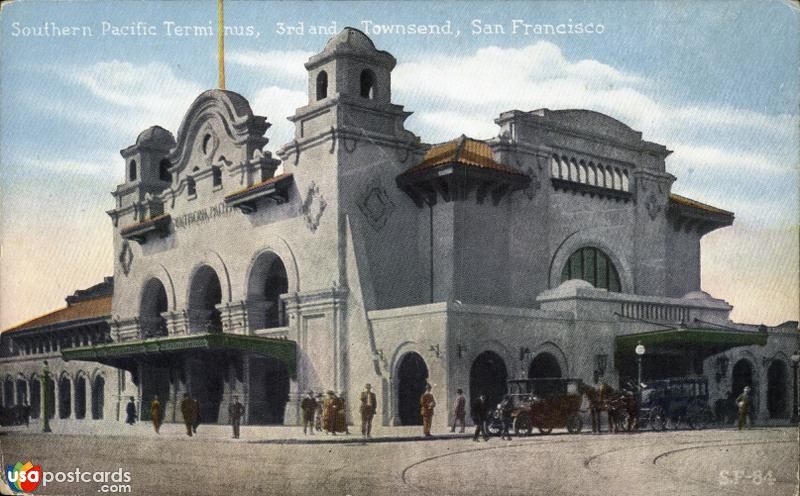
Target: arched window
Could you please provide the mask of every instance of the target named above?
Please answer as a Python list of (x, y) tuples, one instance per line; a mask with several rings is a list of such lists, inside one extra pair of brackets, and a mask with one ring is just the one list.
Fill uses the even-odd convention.
[(614, 177), (615, 185), (615, 189), (622, 190), (623, 186), (622, 175), (619, 169), (614, 169), (615, 176)]
[(560, 178), (562, 179), (569, 180), (570, 177), (569, 172), (569, 162), (566, 156), (562, 156), (561, 158), (560, 165)]
[(627, 170), (623, 170), (622, 173), (622, 187), (623, 191), (630, 191), (629, 178), (629, 174)]
[(586, 165), (584, 161), (580, 161), (578, 165), (579, 178), (579, 182), (582, 183), (587, 183), (587, 170)]
[(615, 175), (612, 167), (608, 166), (606, 169), (606, 183), (605, 187), (611, 189), (617, 189), (617, 185)]
[(551, 159), (551, 177), (555, 178), (559, 178), (559, 169), (560, 171), (559, 160), (558, 158), (555, 154)]
[(373, 99), (375, 98), (375, 76), (373, 72), (367, 69), (366, 69), (361, 72), (360, 79), (360, 96), (364, 98)]
[(129, 163), (129, 169), (128, 173), (129, 181), (135, 181), (137, 178), (137, 164), (135, 160), (131, 160)]
[(561, 283), (570, 279), (581, 279), (586, 281), (598, 288), (607, 289), (614, 292), (621, 292), (621, 286), (618, 271), (609, 257), (602, 251), (594, 247), (585, 247), (574, 252), (569, 258), (562, 269), (561, 278)]
[(570, 171), (569, 180), (575, 182), (579, 182), (578, 168), (577, 164), (574, 158), (569, 161), (570, 167)]
[(318, 101), (323, 99), (327, 97), (328, 83), (328, 76), (326, 71), (322, 71), (317, 75), (316, 82), (316, 100)]
[(217, 187), (222, 185), (222, 172), (221, 168), (217, 166), (213, 166), (212, 169), (212, 182), (214, 187)]
[(596, 170), (593, 162), (589, 162), (588, 167), (588, 184), (595, 185), (599, 184), (597, 182)]
[(196, 194), (196, 184), (194, 178), (188, 176), (187, 181), (187, 194), (190, 196), (195, 196)]
[(163, 181), (171, 181), (171, 175), (169, 169), (171, 165), (168, 159), (162, 159), (159, 163), (159, 178)]

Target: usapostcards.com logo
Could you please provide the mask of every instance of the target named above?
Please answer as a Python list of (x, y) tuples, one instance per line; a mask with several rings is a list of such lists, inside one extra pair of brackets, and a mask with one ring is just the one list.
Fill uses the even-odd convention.
[(46, 486), (49, 482), (86, 483), (94, 482), (102, 483), (98, 491), (102, 493), (131, 493), (131, 474), (121, 468), (114, 472), (102, 471), (81, 471), (78, 467), (74, 471), (64, 472), (44, 472), (39, 465), (34, 466), (30, 460), (26, 464), (18, 462), (14, 465), (8, 465), (6, 471), (6, 479), (11, 490), (15, 493), (30, 493), (37, 489), (39, 485)]

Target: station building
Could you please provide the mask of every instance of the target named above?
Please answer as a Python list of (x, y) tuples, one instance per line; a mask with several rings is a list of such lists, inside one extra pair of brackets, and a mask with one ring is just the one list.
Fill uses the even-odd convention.
[(125, 180), (113, 193), (114, 273), (96, 299), (76, 298), (44, 323), (35, 320), (3, 333), (3, 403), (34, 397), (35, 373), (48, 358), (56, 405), (67, 418), (121, 417), (128, 396), (135, 397), (147, 419), (147, 404), (156, 394), (166, 407), (168, 421), (181, 421), (177, 405), (186, 391), (200, 400), (203, 422), (227, 422), (227, 406), (235, 394), (245, 405), (248, 424), (296, 424), (299, 420), (299, 402), (304, 392), (333, 390), (344, 395), (352, 421), (358, 418), (358, 392), (370, 382), (379, 398), (378, 417), (383, 425), (419, 424), (419, 396), (429, 382), (439, 405), (434, 423), (445, 426), (457, 388), (496, 400), (512, 378), (567, 377), (615, 385), (637, 376), (635, 346), (644, 343), (643, 377), (707, 376), (713, 401), (752, 385), (759, 418), (789, 419), (793, 389), (791, 356), (798, 347), (797, 321), (770, 328), (731, 322), (731, 305), (701, 290), (700, 241), (705, 234), (732, 224), (735, 214), (671, 193), (675, 177), (665, 170), (670, 151), (610, 116), (587, 110), (510, 110), (497, 116), (498, 136), (480, 141), (453, 131), (453, 141), (428, 145), (403, 126), (410, 113), (391, 99), (391, 73), (397, 61), (358, 30), (345, 28), (308, 60), (308, 103), (290, 116), (296, 136), (273, 154), (266, 150), (269, 121), (254, 114), (246, 98), (229, 90), (209, 90), (196, 97), (175, 134), (157, 125), (146, 130), (122, 153)]

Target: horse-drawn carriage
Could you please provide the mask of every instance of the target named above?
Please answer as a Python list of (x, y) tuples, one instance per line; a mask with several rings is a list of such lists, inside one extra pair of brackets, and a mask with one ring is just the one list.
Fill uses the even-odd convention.
[[(571, 433), (577, 433), (582, 430), (583, 422), (580, 416), (580, 409), (583, 399), (583, 383), (578, 379), (524, 379), (508, 381), (508, 394), (513, 404), (512, 418), (515, 435), (530, 435), (535, 427), (543, 434), (549, 434), (555, 428), (566, 428)], [(502, 430), (502, 415), (499, 405), (491, 414), (487, 423), (487, 431), (493, 435), (498, 435)]]
[(641, 387), (640, 394), (639, 420), (646, 422), (653, 430), (660, 431), (669, 427), (676, 428), (683, 422), (693, 429), (703, 429), (714, 420), (714, 414), (708, 403), (709, 396), (707, 379), (703, 377), (682, 377), (651, 381)]

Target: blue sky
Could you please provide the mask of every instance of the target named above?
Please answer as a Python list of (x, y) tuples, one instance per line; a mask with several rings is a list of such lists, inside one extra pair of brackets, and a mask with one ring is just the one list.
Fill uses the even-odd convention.
[[(737, 212), (735, 226), (710, 234), (703, 242), (703, 287), (735, 305), (734, 319), (772, 323), (798, 318), (798, 254), (798, 11), (787, 2), (577, 2), (245, 2), (226, 1), (225, 8), (227, 26), (251, 26), (258, 36), (226, 37), (227, 87), (248, 97), (255, 110), (273, 122), (268, 148), (275, 149), (290, 139), (292, 127), (284, 118), (305, 101), (304, 60), (323, 47), (328, 36), (307, 32), (312, 25), (364, 27), (364, 19), (379, 24), (450, 24), (461, 36), (370, 34), (378, 48), (390, 51), (399, 61), (393, 75), (393, 100), (414, 113), (406, 125), (429, 143), (466, 133), (482, 139), (497, 134), (492, 119), (507, 109), (586, 107), (612, 115), (673, 150), (667, 169), (678, 177), (673, 191)], [(156, 123), (175, 131), (187, 106), (201, 90), (216, 86), (216, 36), (167, 36), (165, 23), (206, 26), (216, 20), (216, 1), (59, 2), (21, 1), (3, 7), (0, 78), (0, 202), (2, 251), (0, 255), (0, 328), (62, 304), (63, 296), (112, 272), (110, 222), (104, 211), (112, 207), (110, 192), (123, 176), (119, 150), (134, 142), (139, 130)], [(524, 35), (510, 33), (514, 18), (530, 24), (602, 24), (602, 34)], [(63, 37), (23, 36), (25, 27), (40, 29), (44, 23), (91, 28), (93, 36)], [(114, 36), (102, 34), (103, 23), (118, 27), (140, 22), (157, 29), (155, 36)], [(475, 19), (505, 27), (505, 34), (471, 34)], [(305, 35), (277, 35), (277, 23), (295, 26), (302, 21)]]

